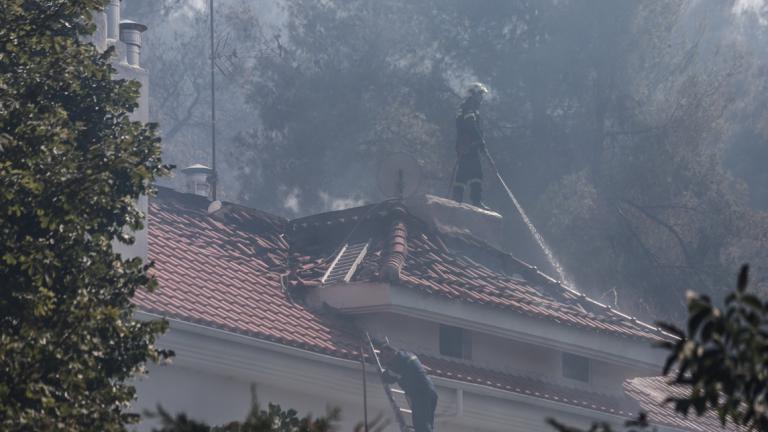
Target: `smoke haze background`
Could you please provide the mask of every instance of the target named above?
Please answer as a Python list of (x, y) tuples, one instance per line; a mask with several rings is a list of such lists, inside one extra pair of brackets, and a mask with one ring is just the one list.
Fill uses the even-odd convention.
[[(453, 117), (466, 83), (479, 80), (489, 85), (492, 95), (482, 109), (488, 144), (511, 188), (580, 290), (641, 317), (679, 318), (685, 289), (714, 294), (729, 287), (733, 272), (743, 261), (754, 264), (757, 286), (765, 291), (768, 262), (768, 161), (766, 101), (768, 7), (763, 0), (642, 0), (633, 2), (553, 0), (530, 1), (410, 0), (216, 0), (218, 155), (221, 198), (292, 218), (382, 200), (376, 181), (377, 163), (391, 153), (406, 152), (423, 165), (423, 192), (446, 195), (455, 158)], [(207, 0), (134, 0), (125, 2), (126, 14), (148, 24), (144, 63), (150, 71), (151, 116), (162, 125), (165, 160), (181, 168), (196, 163), (210, 164), (209, 59)], [(546, 267), (503, 190), (486, 170), (487, 202), (506, 216), (508, 249), (523, 259)], [(163, 183), (180, 188), (179, 178), (169, 178)]]

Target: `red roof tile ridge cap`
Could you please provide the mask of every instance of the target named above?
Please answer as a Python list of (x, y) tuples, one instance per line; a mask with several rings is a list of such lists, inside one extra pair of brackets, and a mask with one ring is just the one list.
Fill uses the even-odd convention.
[(397, 218), (391, 225), (389, 239), (389, 244), (387, 248), (387, 254), (384, 259), (383, 263), (380, 267), (379, 272), (382, 277), (392, 283), (396, 283), (400, 281), (402, 268), (405, 262), (408, 251), (408, 230), (407, 225), (401, 218)]

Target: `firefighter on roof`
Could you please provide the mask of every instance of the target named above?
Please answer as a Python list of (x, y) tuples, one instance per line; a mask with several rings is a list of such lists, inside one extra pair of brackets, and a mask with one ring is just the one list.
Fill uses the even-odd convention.
[(384, 380), (390, 383), (397, 382), (408, 398), (412, 411), (412, 421), (415, 432), (433, 432), (434, 417), (438, 396), (431, 380), (427, 375), (425, 368), (414, 354), (403, 350), (397, 350), (387, 342), (380, 346), (381, 359), (386, 370), (383, 375)]
[(482, 182), (483, 176), (481, 164), (481, 154), (485, 149), (485, 143), (483, 135), (479, 109), (484, 97), (488, 92), (487, 87), (481, 83), (473, 83), (468, 88), (466, 98), (460, 106), (456, 120), (457, 138), (456, 142), (457, 162), (454, 173), (452, 195), (453, 200), (461, 203), (464, 199), (464, 194), (468, 189), (470, 202), (475, 206), (487, 209), (482, 202)]

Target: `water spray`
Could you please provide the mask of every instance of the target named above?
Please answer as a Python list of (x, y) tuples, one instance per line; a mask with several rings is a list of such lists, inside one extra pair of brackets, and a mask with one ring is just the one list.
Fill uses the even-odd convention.
[(566, 275), (564, 269), (542, 236), (531, 221), (521, 205), (503, 179), (494, 160), (486, 148), (484, 148), (484, 152), (494, 171), (499, 181), (507, 193), (523, 220), (529, 230), (538, 244), (544, 252), (549, 262), (557, 272), (562, 283), (563, 283), (574, 289), (574, 285)]

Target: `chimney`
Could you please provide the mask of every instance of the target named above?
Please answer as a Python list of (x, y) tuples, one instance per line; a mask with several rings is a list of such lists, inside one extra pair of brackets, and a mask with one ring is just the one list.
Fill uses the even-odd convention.
[(213, 172), (211, 168), (200, 164), (194, 164), (181, 170), (184, 174), (186, 178), (186, 192), (201, 196), (209, 197), (211, 190), (210, 184), (208, 178)]
[(110, 45), (115, 45), (119, 38), (120, 10), (121, 0), (110, 0), (105, 9), (106, 11), (106, 33), (107, 43)]
[(125, 44), (126, 54), (126, 61), (129, 66), (140, 67), (141, 39), (141, 33), (147, 30), (147, 26), (128, 20), (124, 20), (120, 22), (119, 29), (120, 40)]

